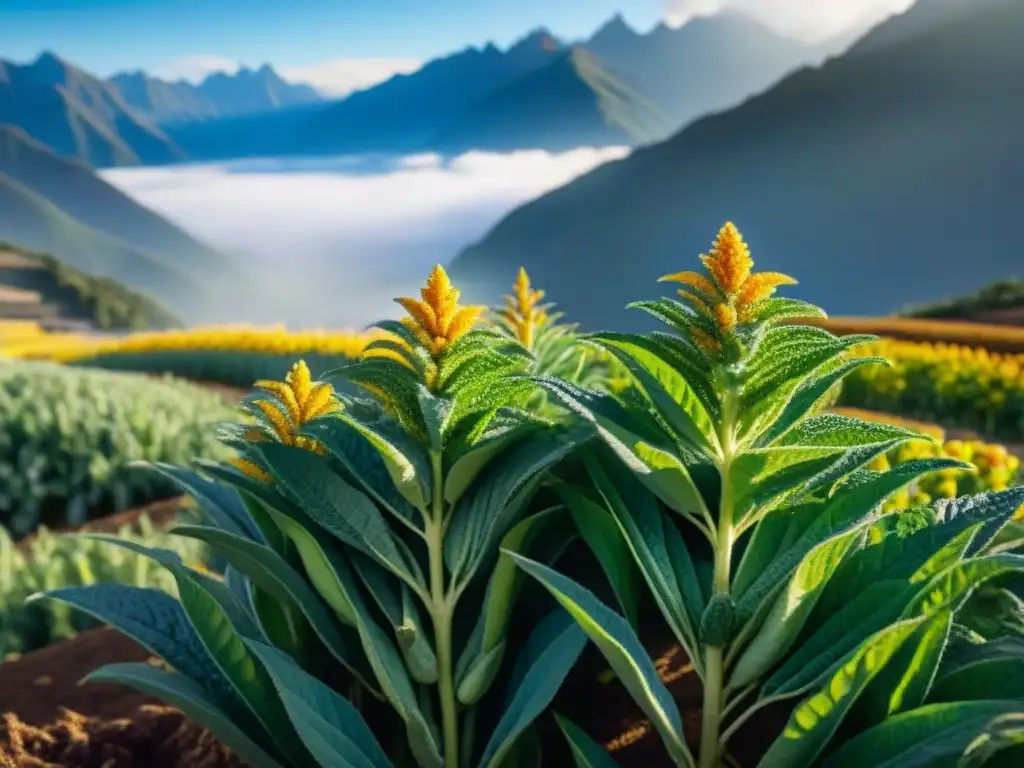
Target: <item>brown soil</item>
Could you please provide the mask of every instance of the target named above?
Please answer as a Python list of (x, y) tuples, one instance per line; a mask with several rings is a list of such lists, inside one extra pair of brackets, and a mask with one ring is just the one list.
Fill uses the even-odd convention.
[(147, 661), (148, 651), (110, 628), (94, 630), (0, 665), (0, 711), (5, 712), (0, 731), (0, 766), (34, 768), (127, 768), (142, 765), (152, 768), (240, 768), (244, 766), (207, 732), (176, 710), (162, 706), (155, 699), (126, 687), (106, 684), (78, 685), (82, 678), (95, 669), (108, 663)]

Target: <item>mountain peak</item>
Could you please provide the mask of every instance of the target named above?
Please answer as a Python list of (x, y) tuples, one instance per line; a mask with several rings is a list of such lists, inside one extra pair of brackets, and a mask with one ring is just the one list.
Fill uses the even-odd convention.
[(599, 28), (587, 42), (586, 45), (593, 46), (598, 49), (611, 48), (631, 43), (641, 39), (641, 35), (632, 27), (628, 24), (621, 13), (617, 13)]
[(513, 56), (523, 52), (534, 52), (538, 51), (553, 52), (561, 48), (561, 44), (546, 27), (538, 27), (508, 48), (507, 53)]

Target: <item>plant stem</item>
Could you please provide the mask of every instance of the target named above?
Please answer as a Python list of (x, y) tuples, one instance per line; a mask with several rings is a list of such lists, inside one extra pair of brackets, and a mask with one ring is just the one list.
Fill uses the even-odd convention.
[[(733, 387), (727, 385), (723, 390), (722, 418), (719, 437), (722, 450), (720, 470), (722, 486), (721, 498), (714, 550), (713, 595), (729, 595), (731, 587), (731, 560), (734, 541), (733, 496), (731, 469), (736, 450), (735, 442), (737, 393)], [(715, 768), (719, 764), (720, 744), (720, 732), (725, 701), (725, 647), (705, 645), (705, 672), (699, 768)]]
[(429, 556), (431, 608), (438, 669), (438, 690), (442, 720), (444, 768), (459, 768), (459, 743), (458, 710), (454, 680), (452, 637), (454, 601), (450, 600), (446, 590), (444, 568), (444, 510), (442, 457), (438, 450), (431, 453), (432, 467), (432, 499), (431, 520), (427, 523), (425, 532)]

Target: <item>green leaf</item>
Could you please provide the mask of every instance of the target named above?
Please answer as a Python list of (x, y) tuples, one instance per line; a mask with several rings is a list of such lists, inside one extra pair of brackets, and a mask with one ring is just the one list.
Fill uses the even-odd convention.
[(967, 555), (974, 555), (988, 547), (1013, 517), (1018, 509), (1024, 504), (1024, 484), (1001, 492), (986, 492), (970, 496), (965, 496), (954, 499), (940, 499), (934, 505), (937, 522), (948, 525), (962, 520), (966, 517), (970, 521), (985, 521), (984, 525), (968, 551)]
[(111, 626), (137, 642), (186, 677), (206, 687), (221, 707), (230, 707), (236, 702), (234, 692), (206, 650), (179, 601), (162, 591), (113, 583), (101, 583), (85, 587), (67, 587), (33, 595), (28, 598), (27, 603), (45, 599), (65, 603)]
[(554, 570), (513, 553), (507, 553), (530, 575), (539, 581), (578, 623), (585, 633), (598, 647), (633, 699), (650, 720), (662, 739), (672, 759), (692, 765), (693, 761), (682, 735), (682, 721), (671, 695), (660, 680), (657, 672), (645, 649), (626, 621), (602, 604), (592, 593)]
[(283, 492), (297, 504), (311, 520), (346, 544), (366, 554), (411, 585), (415, 585), (416, 581), (402, 555), (382, 514), (369, 497), (354, 488), (333, 472), (322, 458), (304, 449), (277, 444), (268, 444), (260, 448), (267, 467), (281, 482)]
[(717, 440), (714, 424), (699, 398), (683, 375), (661, 356), (658, 346), (642, 336), (624, 334), (604, 333), (587, 337), (617, 357), (630, 371), (647, 397), (672, 429), (694, 449), (712, 457), (717, 452)]
[[(418, 515), (409, 500), (400, 492), (392, 475), (394, 468), (389, 466), (382, 454), (362, 432), (347, 421), (337, 418), (315, 420), (304, 426), (302, 434), (318, 440), (325, 446), (329, 453), (340, 461), (348, 471), (353, 482), (391, 514), (411, 527), (415, 527)], [(416, 465), (414, 472), (426, 472), (427, 468), (418, 461), (412, 461)]]
[(928, 697), (929, 703), (939, 703), (961, 701), (993, 699), (1011, 699), (1024, 700), (1024, 653), (1014, 656), (986, 659), (961, 667), (937, 680)]
[(641, 485), (638, 479), (617, 463), (610, 467), (587, 451), (584, 458), (591, 478), (621, 530), (634, 559), (664, 618), (699, 671), (702, 666), (699, 651), (698, 627), (705, 608), (705, 598), (692, 558), (672, 522), (662, 513), (653, 494)]
[(558, 490), (583, 538), (597, 559), (614, 592), (618, 602), (631, 626), (636, 630), (638, 616), (639, 578), (630, 549), (617, 522), (603, 507), (567, 486), (562, 486)]
[(188, 526), (176, 526), (171, 533), (197, 539), (206, 543), (222, 555), (236, 568), (277, 601), (300, 611), (329, 652), (370, 690), (374, 689), (365, 661), (350, 630), (338, 627), (319, 596), (309, 585), (285, 560), (268, 548), (226, 532), (206, 527)]
[(553, 428), (518, 446), (500, 463), (490, 465), (480, 474), (453, 512), (445, 543), (444, 558), (453, 580), (464, 585), (472, 578), (482, 561), (493, 553), (494, 547), (515, 523), (525, 501), (545, 471), (559, 461), (590, 435), (589, 430), (578, 428), (559, 430)]
[(594, 741), (576, 725), (564, 718), (556, 714), (555, 718), (558, 725), (570, 746), (574, 760), (576, 768), (618, 768), (618, 764), (613, 759), (606, 750)]
[(929, 705), (888, 718), (882, 723), (861, 733), (838, 748), (828, 759), (828, 768), (863, 768), (869, 765), (873, 768), (924, 768), (939, 765), (956, 766), (957, 761), (977, 738), (988, 730), (991, 724), (1002, 716), (1021, 712), (1021, 703), (1012, 701), (987, 701), (983, 702), (959, 702)]
[(787, 507), (767, 516), (758, 522), (744, 551), (733, 579), (732, 589), (733, 595), (743, 595), (778, 556), (795, 543), (821, 514), (824, 507), (821, 502), (811, 502)]
[(509, 696), (502, 715), (493, 732), (480, 761), (481, 768), (497, 768), (517, 738), (549, 705), (587, 643), (587, 638), (575, 621), (563, 611), (557, 610), (541, 621), (523, 647), (511, 676)]
[(346, 381), (361, 386), (375, 396), (383, 398), (405, 428), (423, 434), (425, 427), (422, 420), (417, 394), (417, 387), (420, 383), (414, 371), (395, 360), (381, 357), (362, 358), (362, 359), (324, 373), (322, 379), (329, 382)]
[(501, 451), (507, 450), (511, 443), (523, 434), (517, 423), (504, 423), (500, 428), (484, 434), (480, 439), (457, 458), (446, 473), (444, 494), (446, 503), (453, 505), (459, 500), (479, 474)]
[(263, 533), (250, 516), (239, 495), (234, 489), (206, 479), (196, 473), (186, 469), (159, 462), (146, 465), (173, 481), (187, 493), (191, 495), (212, 520), (220, 527), (261, 543), (267, 543)]
[(683, 462), (665, 447), (657, 445), (631, 430), (638, 426), (633, 415), (612, 399), (586, 392), (563, 382), (545, 379), (541, 384), (573, 411), (596, 426), (599, 435), (629, 469), (668, 506), (684, 516), (710, 515), (703, 497)]
[(737, 689), (744, 687), (758, 678), (774, 666), (796, 641), (822, 591), (853, 544), (855, 530), (844, 535), (828, 539), (811, 550), (800, 562), (778, 597), (758, 632), (739, 658), (730, 678), (730, 685)]
[[(761, 768), (804, 768), (814, 765), (859, 695), (925, 619), (920, 618), (893, 624), (873, 636), (848, 656), (821, 689), (804, 700), (796, 708), (783, 732), (773, 743), (758, 765)], [(876, 765), (870, 762), (862, 765)]]
[(855, 370), (865, 365), (872, 364), (890, 365), (889, 361), (881, 357), (858, 357), (841, 364), (824, 373), (810, 378), (797, 388), (792, 397), (775, 421), (754, 441), (754, 446), (759, 448), (766, 447), (782, 437), (805, 417), (819, 400), (826, 395), (833, 386)]
[(248, 648), (260, 661), (273, 680), (292, 725), (296, 730), (303, 743), (320, 765), (341, 768), (392, 768), (391, 764), (360, 714), (346, 699), (320, 681), (304, 672), (292, 659), (273, 647), (254, 641), (247, 641)]
[(180, 710), (190, 719), (200, 724), (228, 747), (240, 758), (253, 765), (269, 768), (282, 768), (282, 764), (273, 758), (224, 712), (199, 683), (180, 674), (165, 671), (144, 663), (122, 663), (107, 665), (89, 674), (83, 682), (125, 685), (155, 697)]
[[(373, 421), (358, 421), (344, 413), (332, 419), (319, 419), (305, 426), (302, 433), (328, 443), (326, 438), (332, 430), (327, 426), (334, 421), (340, 421), (347, 424), (366, 440), (381, 458), (394, 486), (405, 500), (414, 507), (423, 510), (428, 508), (431, 496), (430, 485), (431, 470), (429, 460), (419, 445), (395, 422), (378, 413)], [(353, 466), (350, 471), (357, 473), (359, 468)], [(339, 426), (337, 434), (343, 434)]]

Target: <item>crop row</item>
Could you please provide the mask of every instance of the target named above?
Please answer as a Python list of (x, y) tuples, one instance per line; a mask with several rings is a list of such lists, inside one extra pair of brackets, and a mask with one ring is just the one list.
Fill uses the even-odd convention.
[(859, 368), (845, 380), (840, 402), (844, 405), (897, 414), (977, 431), (992, 439), (1014, 443), (1024, 441), (1024, 355), (1004, 355), (980, 349), (940, 343), (935, 344), (886, 340), (857, 347), (853, 354), (861, 356), (883, 356), (891, 362), (891, 366), (867, 365)]
[(837, 335), (871, 334), (904, 341), (952, 344), (986, 349), (991, 352), (1010, 354), (1024, 353), (1024, 328), (1013, 326), (952, 320), (898, 317), (843, 317), (819, 318), (807, 321), (800, 319), (801, 324), (805, 322), (825, 329)]
[(170, 486), (151, 472), (135, 470), (128, 465), (139, 460), (186, 464), (195, 456), (217, 458), (231, 453), (215, 440), (210, 425), (236, 416), (234, 411), (216, 394), (189, 383), (140, 375), (71, 368), (45, 363), (16, 363), (0, 366), (0, 523), (18, 537), (36, 528), (39, 523), (77, 525), (98, 514), (121, 510), (168, 494)]

